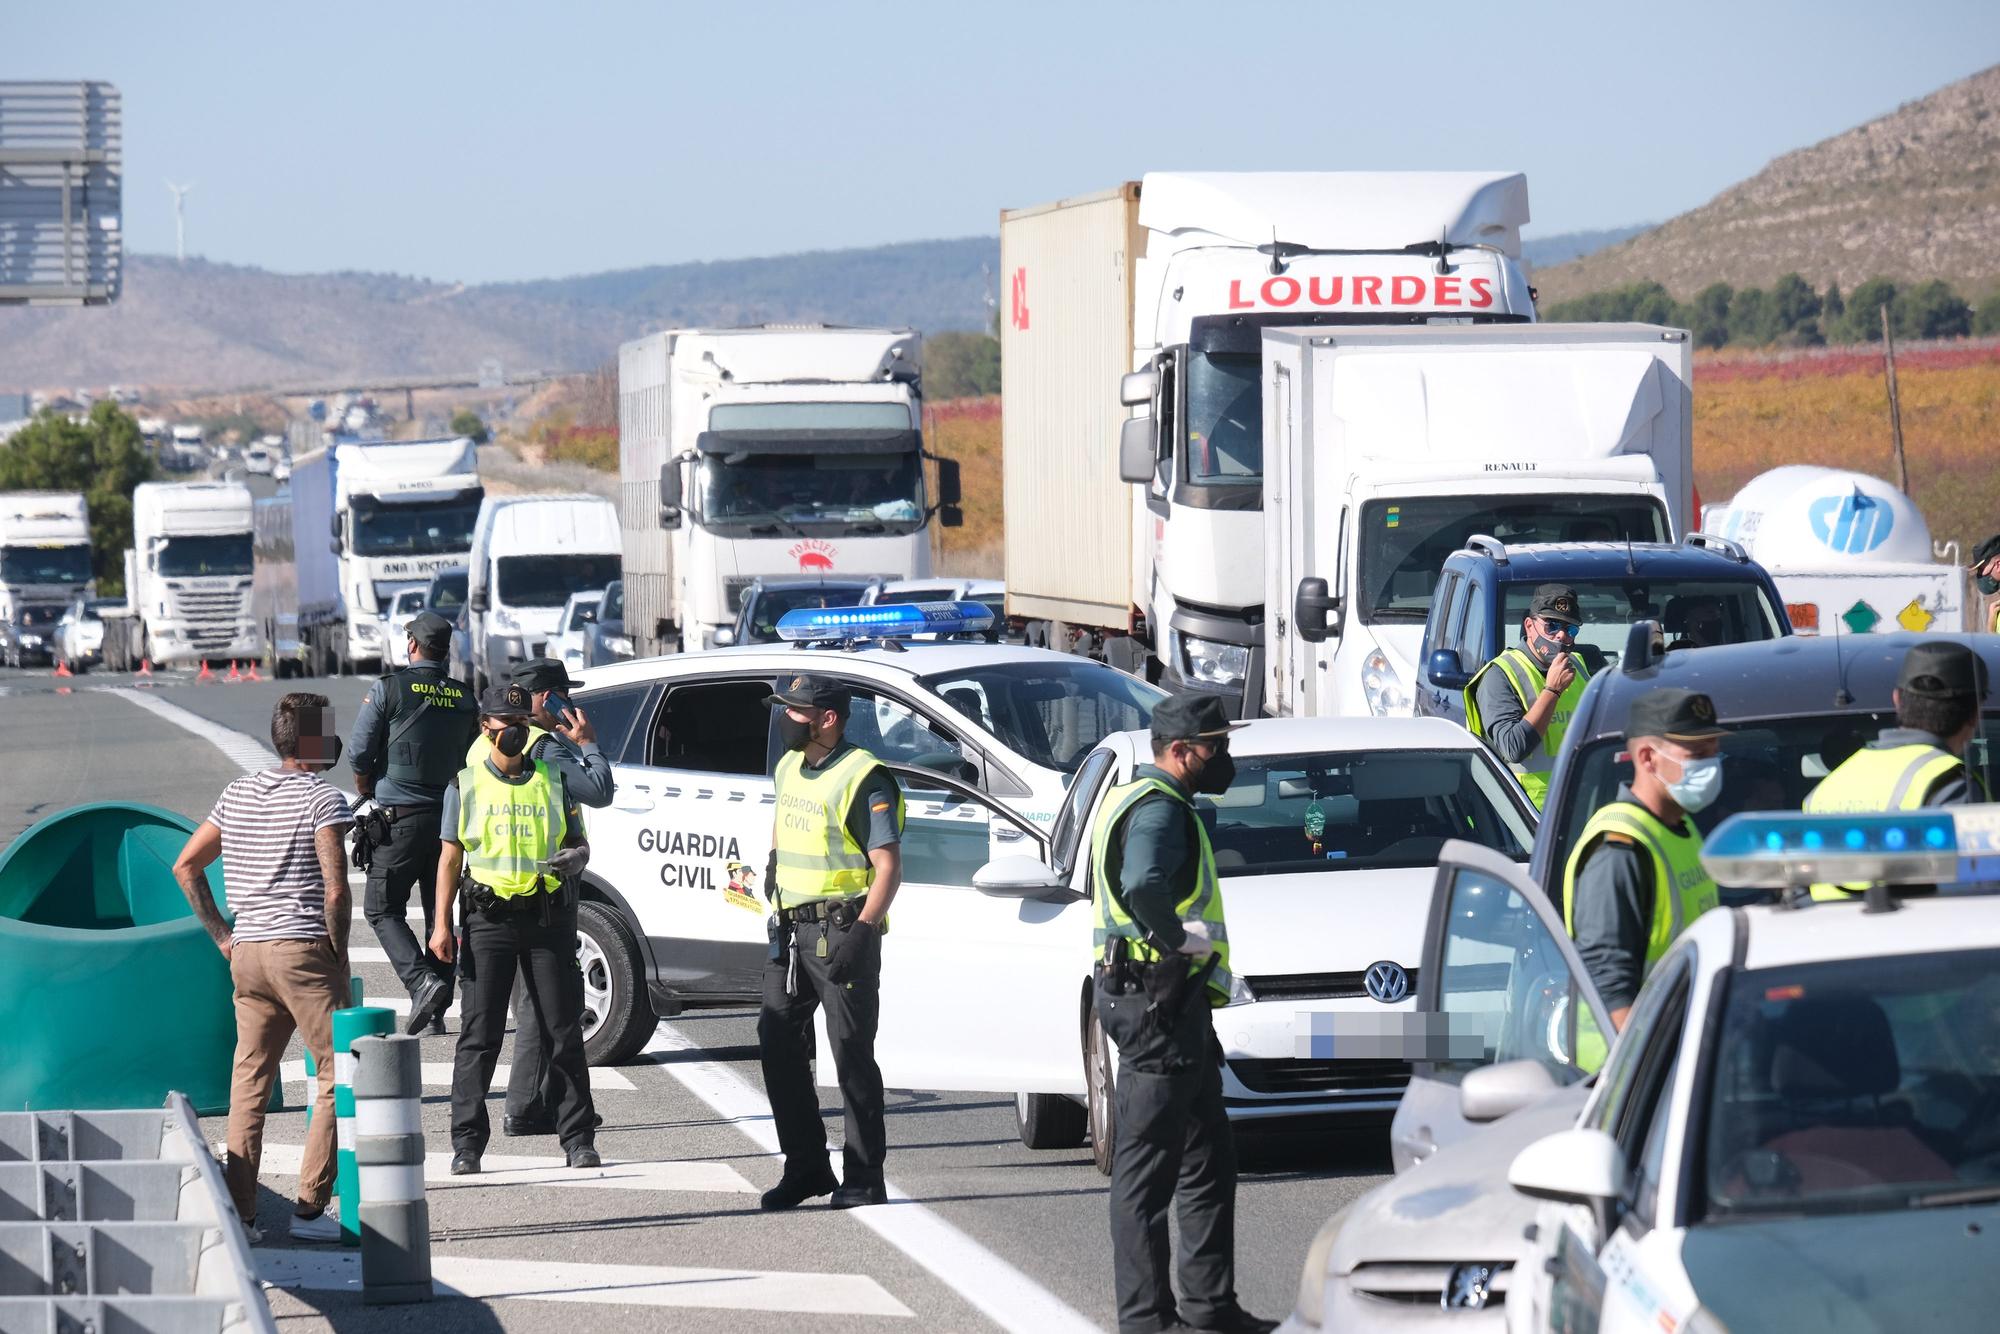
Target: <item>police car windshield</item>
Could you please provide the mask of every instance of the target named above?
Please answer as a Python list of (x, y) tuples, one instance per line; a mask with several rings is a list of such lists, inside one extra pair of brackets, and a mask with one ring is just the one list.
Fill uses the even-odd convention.
[(1109, 733), (1148, 727), (1154, 706), (1167, 696), (1154, 686), (1099, 663), (1080, 659), (1073, 661), (1003, 663), (922, 677), (921, 682), (977, 725), (999, 738), (1009, 749), (1033, 765), (1072, 774), (1087, 754)]
[(1603, 541), (1665, 541), (1665, 516), (1657, 502), (1643, 498), (1619, 500), (1600, 495), (1541, 495), (1513, 498), (1469, 494), (1372, 501), (1361, 507), (1358, 586), (1359, 612), (1364, 622), (1380, 620), (1425, 621), (1445, 561), (1474, 534), (1493, 535), (1508, 543)]
[(1523, 862), (1528, 858), (1533, 831), (1507, 796), (1501, 779), (1476, 751), (1464, 750), (1413, 751), (1236, 757), (1237, 779), (1222, 795), (1197, 797), (1197, 806), (1209, 826), (1219, 874), (1227, 877), (1404, 867), (1432, 867), (1446, 839), (1469, 839)]
[(1707, 1222), (1782, 1215), (1885, 1211), (1991, 1199), (2000, 1181), (2000, 997), (2000, 950), (1826, 961), (1743, 972), (1730, 980), (1719, 1027), (1708, 1037), (1717, 1054), (1711, 1085), (1696, 1101), (1709, 1109), (1702, 1162)]
[[(1628, 577), (1592, 580), (1566, 580), (1577, 592), (1582, 622), (1574, 642), (1592, 671), (1617, 664), (1631, 624), (1643, 619), (1661, 620), (1668, 650), (1768, 640), (1780, 637), (1779, 609), (1755, 579), (1693, 579)], [(1528, 613), (1536, 584), (1523, 581), (1505, 585), (1504, 610), (1498, 626), (1501, 646), (1519, 642), (1521, 623)]]

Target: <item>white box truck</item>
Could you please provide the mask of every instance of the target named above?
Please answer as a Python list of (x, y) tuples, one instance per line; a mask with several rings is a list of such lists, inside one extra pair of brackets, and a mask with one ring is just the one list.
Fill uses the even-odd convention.
[(926, 496), (921, 433), (921, 337), (912, 330), (805, 326), (663, 331), (622, 345), (619, 358), (621, 484), (626, 618), (639, 656), (712, 646), (735, 621), (743, 592), (758, 576), (836, 574), (892, 579), (930, 574), (931, 524), (958, 520), (956, 463), (940, 460), (937, 503)]
[(259, 612), (274, 663), (289, 661), (278, 641), (290, 615), (305, 674), (332, 674), (372, 667), (382, 656), (380, 613), (403, 588), (424, 585), (437, 569), (464, 564), (484, 496), (473, 441), (459, 437), (413, 441), (330, 442), (295, 459), (289, 486), (291, 528), (281, 537), (274, 520), (267, 520), (268, 541), (258, 556), (276, 566), (265, 584), (276, 591), (289, 584), (296, 602), (289, 608), (276, 599)]
[(473, 537), (468, 565), (467, 622), (474, 686), (505, 680), (510, 670), (526, 660), (544, 656), (566, 601), (574, 592), (603, 589), (620, 575), (623, 543), (615, 504), (606, 498), (578, 494), (495, 497), (484, 503)]
[(1679, 540), (1693, 516), (1691, 341), (1685, 331), (1645, 325), (1535, 325), (1391, 329), (1276, 329), (1263, 332), (1265, 454), (1273, 463), (1264, 480), (1265, 648), (1262, 689), (1251, 692), (1250, 706), (1281, 715), (1409, 715), (1416, 661), (1442, 565), (1476, 533), (1509, 543)]
[(1001, 213), (1002, 270), (1009, 286), (1002, 314), (1005, 567), (1009, 616), (1027, 621), (1031, 642), (1098, 654), (1115, 665), (1241, 700), (1259, 680), (1264, 619), (1260, 331), (1269, 326), (1525, 322), (1535, 318), (1531, 293), (1519, 263), (1519, 227), (1529, 219), (1526, 180), (1517, 173), (1153, 173), (1111, 191)]
[(86, 503), (82, 494), (42, 491), (0, 492), (0, 621), (12, 621), (23, 607), (66, 606), (80, 595), (95, 596), (91, 540)]
[(1729, 502), (1705, 507), (1703, 528), (1735, 541), (1768, 570), (1783, 597), (1794, 632), (1803, 635), (1914, 632), (1958, 633), (1969, 629), (1966, 575), (1955, 544), (1936, 545), (1923, 515), (1911, 499), (1888, 482), (1865, 474), (1810, 465), (1792, 465), (1769, 470), (1748, 482)]
[(129, 644), (107, 645), (107, 665), (117, 669), (136, 656), (157, 666), (255, 660), (262, 656), (251, 605), (253, 573), (253, 496), (241, 482), (140, 483), (133, 495), (134, 546), (127, 554)]

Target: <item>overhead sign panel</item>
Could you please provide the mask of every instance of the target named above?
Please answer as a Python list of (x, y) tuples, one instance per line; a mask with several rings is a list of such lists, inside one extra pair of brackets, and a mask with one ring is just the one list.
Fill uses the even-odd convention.
[(106, 304), (118, 298), (122, 268), (122, 118), (120, 94), (112, 85), (99, 81), (0, 81), (0, 304), (57, 305)]

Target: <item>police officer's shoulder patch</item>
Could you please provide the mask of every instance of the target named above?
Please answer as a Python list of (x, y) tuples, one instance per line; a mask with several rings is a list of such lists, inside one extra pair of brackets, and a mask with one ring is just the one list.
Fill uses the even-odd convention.
[(1625, 833), (1613, 831), (1607, 831), (1602, 836), (1606, 843), (1628, 846), (1635, 846), (1635, 839), (1630, 835)]

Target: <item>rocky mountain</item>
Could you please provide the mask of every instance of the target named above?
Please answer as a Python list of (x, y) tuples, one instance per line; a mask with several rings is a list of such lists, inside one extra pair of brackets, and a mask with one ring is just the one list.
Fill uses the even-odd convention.
[(1833, 138), (1779, 157), (1762, 171), (1694, 210), (1619, 244), (1535, 275), (1544, 303), (1646, 280), (1657, 281), (1682, 300), (1714, 281), (1768, 288), (1783, 273), (1796, 270), (1819, 289), (1836, 280), (1846, 289), (1875, 275), (1911, 281), (1943, 279), (1975, 298), (2000, 283), (2000, 66), (1995, 66)]

